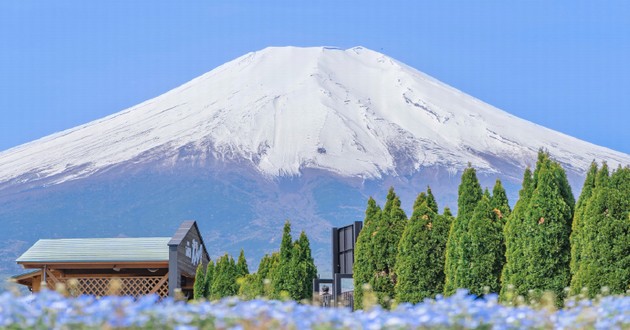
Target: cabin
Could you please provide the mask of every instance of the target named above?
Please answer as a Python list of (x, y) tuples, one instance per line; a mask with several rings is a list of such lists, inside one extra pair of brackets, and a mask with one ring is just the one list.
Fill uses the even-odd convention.
[(37, 292), (44, 286), (54, 290), (58, 284), (65, 284), (67, 288), (73, 287), (73, 294), (84, 294), (98, 296), (104, 296), (112, 293), (137, 297), (149, 294), (156, 294), (162, 297), (173, 296), (180, 291), (184, 297), (191, 298), (197, 265), (201, 264), (205, 267), (210, 259), (196, 222), (192, 221), (184, 221), (172, 237), (101, 238), (51, 239), (40, 239), (15, 261), (30, 271), (12, 278), (16, 283), (27, 286), (30, 291)]

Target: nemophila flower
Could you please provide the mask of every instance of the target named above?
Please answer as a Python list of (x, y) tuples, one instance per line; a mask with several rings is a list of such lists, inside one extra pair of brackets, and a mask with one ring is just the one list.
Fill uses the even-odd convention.
[(367, 311), (352, 311), (347, 308), (323, 308), (301, 304), (291, 301), (276, 301), (260, 300), (242, 301), (232, 298), (214, 302), (189, 303), (167, 299), (159, 301), (157, 296), (149, 296), (136, 299), (128, 297), (109, 297), (99, 298), (88, 296), (66, 298), (54, 292), (46, 291), (39, 294), (20, 297), (8, 293), (0, 294), (0, 328), (91, 329), (116, 328), (203, 329), (207, 328), (240, 329), (361, 329), (371, 330), (392, 329), (469, 329), (484, 328), (500, 330), (505, 329), (566, 329), (581, 328), (604, 329), (625, 329), (630, 327), (630, 297), (606, 297), (595, 301), (583, 300), (568, 301), (567, 307), (554, 312), (523, 306), (512, 307), (499, 304), (496, 295), (487, 295), (481, 298), (469, 295), (464, 291), (459, 291), (453, 296), (446, 298), (440, 296), (434, 300), (426, 300), (416, 305), (401, 304), (391, 311), (376, 307)]

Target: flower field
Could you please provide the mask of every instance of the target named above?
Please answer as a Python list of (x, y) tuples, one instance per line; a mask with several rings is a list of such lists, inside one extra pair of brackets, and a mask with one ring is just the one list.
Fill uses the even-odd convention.
[(451, 297), (425, 301), (417, 305), (400, 304), (390, 312), (377, 307), (365, 312), (361, 311), (354, 312), (343, 308), (323, 308), (286, 301), (255, 300), (241, 301), (235, 298), (229, 298), (214, 302), (189, 303), (168, 299), (159, 303), (156, 296), (148, 296), (135, 300), (129, 297), (106, 297), (98, 299), (90, 296), (67, 298), (53, 291), (46, 291), (36, 295), (20, 296), (10, 293), (0, 294), (0, 329), (229, 329), (432, 329), (630, 329), (630, 296), (605, 296), (595, 302), (587, 300), (569, 301), (566, 308), (559, 310), (522, 306), (512, 307), (499, 304), (495, 295), (489, 295), (479, 300), (461, 290)]

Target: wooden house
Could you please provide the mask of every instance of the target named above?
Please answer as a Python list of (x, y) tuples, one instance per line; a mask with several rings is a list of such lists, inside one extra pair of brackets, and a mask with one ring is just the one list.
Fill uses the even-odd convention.
[(42, 239), (38, 241), (19, 257), (16, 261), (26, 269), (33, 269), (30, 272), (12, 277), (16, 282), (26, 286), (33, 292), (41, 291), (42, 284), (53, 290), (59, 284), (64, 284), (76, 294), (86, 294), (98, 296), (113, 294), (136, 296), (151, 294), (157, 294), (163, 297), (174, 295), (176, 291), (181, 291), (184, 296), (191, 297), (197, 267), (200, 263), (205, 267), (210, 259), (195, 221), (185, 221), (172, 237), (105, 238), (57, 239)]

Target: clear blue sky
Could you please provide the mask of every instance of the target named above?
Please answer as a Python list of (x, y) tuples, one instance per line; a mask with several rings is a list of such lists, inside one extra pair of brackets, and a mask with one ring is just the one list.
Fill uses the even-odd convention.
[(81, 0), (65, 1), (1, 0), (0, 8), (0, 151), (22, 143), (108, 115), (156, 96), (243, 54), (270, 46), (337, 46), (345, 48), (361, 45), (384, 53), (482, 100), (520, 117), (593, 143), (630, 153), (630, 1), (339, 1), (279, 1), (205, 0), (201, 1)]

